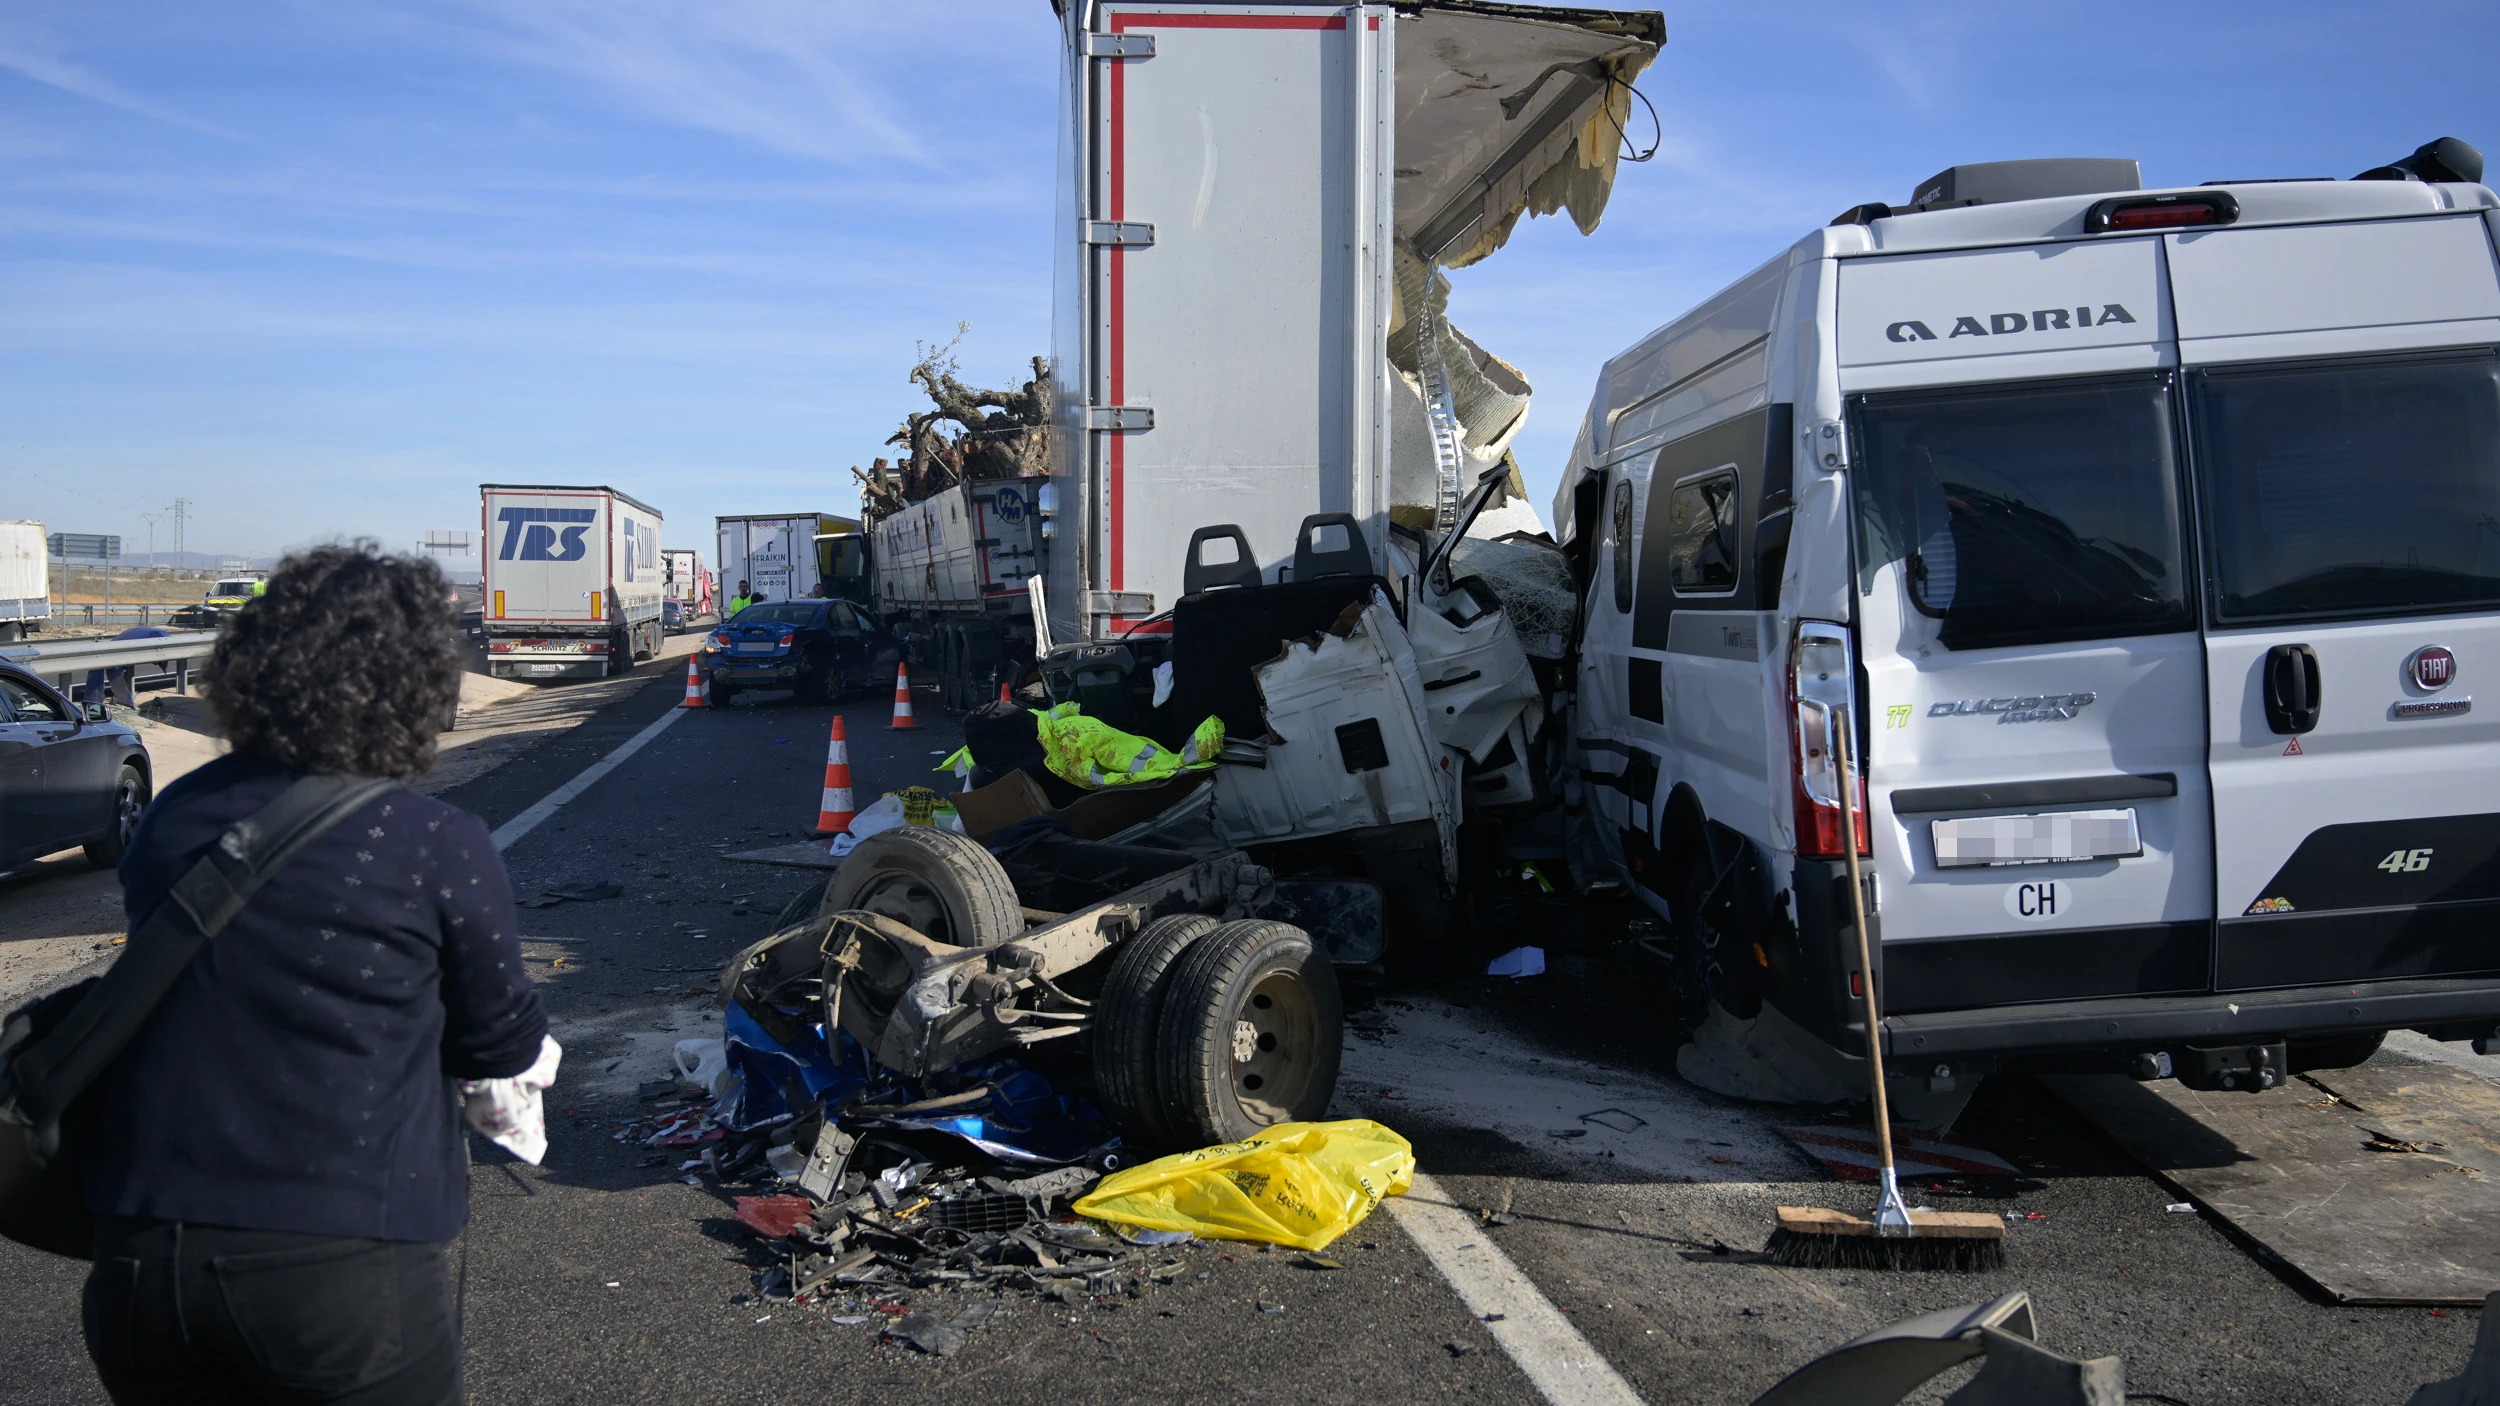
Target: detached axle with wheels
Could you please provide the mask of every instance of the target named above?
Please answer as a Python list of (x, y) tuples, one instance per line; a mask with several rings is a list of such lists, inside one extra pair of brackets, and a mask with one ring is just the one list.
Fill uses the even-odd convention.
[[(1001, 1053), (1069, 1040), (1089, 1043), (1100, 1100), (1135, 1142), (1171, 1148), (1237, 1140), (1273, 1123), (1321, 1117), (1334, 1093), (1342, 1031), (1340, 998), (1327, 954), (1299, 926), (1251, 917), (1273, 898), (1273, 875), (1239, 850), (1203, 857), (1053, 836), (1012, 853), (1010, 865), (954, 832), (905, 826), (863, 840), (823, 889), (786, 908), (781, 931), (741, 953), (725, 974), (721, 997), (753, 1011), (822, 1001), (826, 1026), (849, 1032), (882, 1066), (914, 1079)], [(1089, 1002), (1061, 984), (1108, 957), (1107, 968), (1070, 984), (1098, 989)], [(1050, 912), (1025, 900), (1066, 905)]]

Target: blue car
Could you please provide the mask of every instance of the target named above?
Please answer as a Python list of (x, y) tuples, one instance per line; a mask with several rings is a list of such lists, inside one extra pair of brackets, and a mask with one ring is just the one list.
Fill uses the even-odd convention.
[(866, 610), (848, 601), (814, 599), (762, 602), (748, 607), (713, 630), (705, 643), (703, 655), (716, 700), (745, 689), (793, 689), (803, 698), (835, 702), (861, 687), (879, 687), (901, 656), (901, 642)]

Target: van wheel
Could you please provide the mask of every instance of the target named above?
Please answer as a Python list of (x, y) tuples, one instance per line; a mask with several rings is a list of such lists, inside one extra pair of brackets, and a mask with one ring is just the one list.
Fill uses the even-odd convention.
[(895, 919), (934, 941), (960, 947), (992, 947), (1023, 935), (1024, 925), (1017, 895), (1005, 870), (985, 848), (965, 835), (930, 827), (905, 825), (868, 836), (853, 849), (825, 887), (818, 913), (865, 910)]
[(1173, 969), (1159, 1023), (1158, 1079), (1165, 1121), (1184, 1146), (1236, 1142), (1274, 1124), (1320, 1118), (1333, 1098), (1342, 1045), (1342, 1007), (1334, 972), (1325, 954), (1302, 929), (1277, 921), (1245, 920), (1226, 924), (1190, 945)]
[(2286, 1060), (2291, 1073), (2352, 1068), (2364, 1063), (2380, 1049), (2386, 1032), (2353, 1032), (2331, 1036), (2286, 1040)]
[(1113, 958), (1097, 1001), (1093, 1033), (1093, 1060), (1098, 1095), (1115, 1122), (1142, 1144), (1160, 1147), (1176, 1145), (1181, 1137), (1167, 1124), (1159, 1077), (1156, 1044), (1174, 965), (1191, 945), (1221, 926), (1216, 918), (1200, 914), (1178, 914), (1155, 920), (1121, 946)]
[(1692, 843), (1674, 914), (1677, 918), (1678, 948), (1690, 1018), (1696, 1026), (1707, 1015), (1709, 1003), (1714, 1002), (1739, 1019), (1750, 1019), (1759, 1014), (1761, 999), (1750, 946), (1705, 917), (1702, 909), (1718, 876), (1705, 847)]
[(115, 868), (126, 853), (151, 795), (147, 779), (137, 766), (124, 765), (120, 768), (113, 796), (112, 828), (105, 837), (86, 843), (84, 852), (91, 866), (100, 869)]

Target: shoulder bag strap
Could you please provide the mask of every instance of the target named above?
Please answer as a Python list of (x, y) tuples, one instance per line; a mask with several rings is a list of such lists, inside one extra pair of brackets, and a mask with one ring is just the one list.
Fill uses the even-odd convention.
[(47, 1037), (9, 1060), (8, 1081), (25, 1116), (38, 1128), (53, 1122), (128, 1044), (203, 948), (242, 909), (253, 893), (321, 835), (399, 783), (395, 780), (315, 774), (299, 780), (261, 810), (232, 826), (189, 868), (136, 929), (123, 956)]

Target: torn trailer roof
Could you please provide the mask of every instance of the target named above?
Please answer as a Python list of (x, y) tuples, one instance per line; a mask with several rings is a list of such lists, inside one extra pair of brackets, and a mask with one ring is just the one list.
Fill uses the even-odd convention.
[[(1382, 574), (1391, 530), (1451, 530), (1469, 486), (1506, 460), (1532, 397), (1526, 377), (1446, 321), (1447, 275), (1500, 249), (1523, 214), (1568, 213), (1584, 233), (1597, 228), (1616, 174), (1633, 87), (1665, 41), (1658, 13), (1446, 1), (1410, 5), (1140, 4), (1059, 5), (1065, 32), (1054, 366), (1059, 420), (1051, 458), (1056, 507), (1043, 574), (1053, 639), (1107, 639), (1170, 628), (1162, 619), (1183, 592), (1183, 547), (1201, 527), (1236, 527), (1264, 581), (1288, 577), (1302, 524), (1318, 512), (1351, 515)], [(1505, 530), (1538, 528), (1525, 504)]]

